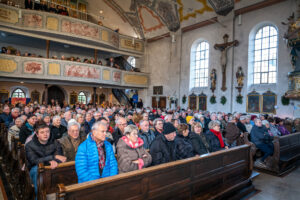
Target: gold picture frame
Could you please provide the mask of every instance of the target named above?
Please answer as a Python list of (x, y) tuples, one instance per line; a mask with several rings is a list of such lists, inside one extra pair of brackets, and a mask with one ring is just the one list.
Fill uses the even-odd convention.
[(261, 95), (254, 90), (255, 91), (253, 91), (247, 95), (246, 110), (247, 113), (260, 113), (261, 109)]
[(262, 113), (269, 114), (276, 114), (276, 110), (275, 107), (277, 104), (277, 95), (274, 93), (270, 91), (266, 91), (268, 92), (263, 93), (261, 103)]

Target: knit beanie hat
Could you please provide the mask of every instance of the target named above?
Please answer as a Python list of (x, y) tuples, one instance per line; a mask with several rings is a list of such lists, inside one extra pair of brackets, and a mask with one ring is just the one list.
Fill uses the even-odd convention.
[(165, 135), (169, 134), (173, 132), (176, 132), (176, 129), (172, 123), (166, 122), (168, 123), (164, 123), (163, 130), (162, 134), (163, 133)]

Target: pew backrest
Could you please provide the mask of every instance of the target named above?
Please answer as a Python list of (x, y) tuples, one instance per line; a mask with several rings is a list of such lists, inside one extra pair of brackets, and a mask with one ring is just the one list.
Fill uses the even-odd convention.
[(196, 198), (203, 199), (212, 199), (216, 198), (218, 194), (231, 189), (239, 185), (248, 181), (252, 171), (251, 164), (250, 145), (243, 145), (228, 150), (224, 150), (187, 159), (168, 163), (143, 169), (83, 183), (70, 185), (59, 184), (57, 191), (57, 199), (64, 200), (72, 200), (79, 199), (83, 200), (104, 199), (192, 199)]
[(62, 183), (66, 185), (69, 185), (74, 184), (78, 182), (77, 175), (75, 169), (75, 161), (70, 161), (72, 162), (69, 162), (58, 164), (58, 167), (54, 169), (51, 169), (50, 166), (46, 166), (42, 163), (39, 164), (38, 169), (38, 195), (39, 199), (44, 200), (46, 199), (46, 195), (48, 194), (55, 193), (56, 191), (57, 184), (61, 184)]

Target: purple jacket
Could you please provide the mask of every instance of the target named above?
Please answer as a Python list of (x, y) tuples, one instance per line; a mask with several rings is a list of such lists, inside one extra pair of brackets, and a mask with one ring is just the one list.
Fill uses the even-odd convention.
[(281, 136), (288, 135), (291, 133), (282, 125), (280, 125), (279, 124), (278, 129), (281, 133)]

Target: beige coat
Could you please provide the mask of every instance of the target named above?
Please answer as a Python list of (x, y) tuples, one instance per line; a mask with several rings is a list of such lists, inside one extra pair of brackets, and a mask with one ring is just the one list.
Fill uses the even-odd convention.
[[(152, 161), (152, 158), (150, 154), (144, 149), (143, 145), (134, 149), (127, 145), (121, 137), (116, 147), (117, 149), (117, 157), (118, 163), (119, 173), (123, 173), (131, 171), (138, 170), (138, 164), (133, 163), (133, 161), (137, 160), (140, 158), (144, 161), (144, 165), (143, 168), (144, 168), (150, 165)], [(146, 155), (144, 158), (143, 155)]]

